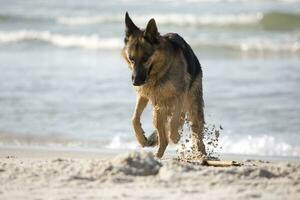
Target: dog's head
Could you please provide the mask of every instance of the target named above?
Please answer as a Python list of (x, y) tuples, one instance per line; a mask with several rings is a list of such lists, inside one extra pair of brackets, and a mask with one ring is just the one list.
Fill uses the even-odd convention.
[(123, 49), (123, 55), (129, 66), (132, 71), (132, 83), (136, 86), (140, 86), (146, 83), (149, 78), (152, 67), (152, 61), (151, 57), (154, 53), (159, 43), (159, 38), (160, 36), (154, 19), (151, 19), (148, 23), (145, 29), (141, 29), (136, 26), (133, 22), (126, 11), (125, 20), (125, 36), (124, 41), (125, 45)]

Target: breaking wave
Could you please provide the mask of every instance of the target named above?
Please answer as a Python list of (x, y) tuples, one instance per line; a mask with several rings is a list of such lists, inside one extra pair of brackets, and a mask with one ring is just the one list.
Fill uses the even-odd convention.
[(66, 48), (67, 47), (74, 47), (88, 49), (114, 49), (121, 48), (122, 40), (118, 38), (100, 38), (97, 34), (91, 35), (67, 35), (52, 33), (48, 31), (39, 31), (23, 30), (18, 31), (8, 32), (0, 32), (0, 43), (13, 43), (25, 41), (33, 41), (37, 40), (49, 43), (55, 46)]
[[(202, 14), (204, 15), (184, 14), (171, 13), (161, 14), (137, 15), (132, 15), (132, 17), (137, 24), (144, 24), (151, 18), (155, 18), (158, 24), (163, 25), (190, 26), (195, 26), (208, 25), (215, 26), (238, 25), (259, 25), (267, 29), (299, 29), (300, 25), (300, 15), (291, 13), (275, 12), (263, 13), (260, 12), (256, 13), (251, 13), (229, 14)], [(111, 15), (113, 14), (103, 14), (105, 15), (82, 17), (69, 17), (63, 16), (56, 19), (57, 23), (67, 25), (73, 26), (78, 25), (86, 25), (106, 23), (123, 23), (124, 19), (124, 16), (119, 14)]]
[[(106, 139), (105, 140), (97, 139), (92, 140), (71, 138), (59, 135), (48, 135), (43, 136), (39, 135), (32, 135), (8, 134), (0, 133), (0, 146), (29, 147), (71, 148), (80, 149), (91, 149), (120, 151), (140, 149), (137, 141), (132, 138), (125, 135), (117, 135), (112, 138)], [(269, 135), (253, 136), (249, 135), (244, 137), (238, 137), (221, 136), (219, 139), (219, 147), (221, 147), (218, 153), (225, 154), (253, 155), (262, 156), (291, 156), (300, 157), (300, 146), (293, 146), (293, 145)], [(167, 150), (175, 151), (175, 145), (171, 145)]]
[[(217, 25), (240, 24), (245, 24), (254, 23), (258, 21), (262, 18), (262, 14), (259, 13), (255, 14), (248, 14), (230, 15), (232, 14), (224, 15), (206, 15), (198, 16), (190, 14), (177, 14), (172, 13), (168, 14), (162, 14), (140, 15), (132, 15), (132, 17), (137, 24), (146, 23), (150, 18), (154, 18), (160, 24), (168, 24), (181, 26), (188, 25), (206, 25), (213, 24)], [(68, 25), (85, 25), (103, 23), (109, 23), (116, 22), (123, 23), (124, 19), (124, 15), (98, 15), (100, 16), (80, 17), (61, 17), (57, 18), (57, 22), (61, 24)]]
[(106, 147), (107, 148), (111, 149), (128, 150), (133, 150), (138, 148), (139, 147), (137, 142), (135, 141), (128, 140), (125, 136), (117, 135), (116, 136), (112, 138), (112, 139)]
[[(222, 148), (219, 153), (224, 154), (236, 154), (264, 156), (293, 156), (300, 157), (300, 146), (294, 146), (285, 142), (279, 140), (273, 137), (268, 135), (264, 135), (255, 137), (249, 135), (243, 138), (235, 139), (226, 136), (220, 138), (219, 142), (219, 146)], [(117, 150), (133, 150), (139, 148), (138, 143), (135, 141), (126, 140), (126, 138), (119, 136), (115, 136), (111, 141), (106, 147), (107, 148)]]
[(254, 137), (255, 136), (248, 135), (248, 136), (234, 140), (227, 136), (221, 138), (220, 141), (220, 145), (222, 148), (222, 153), (239, 154), (253, 155), (272, 156), (295, 156), (299, 157), (300, 155), (300, 147), (298, 146), (294, 146), (285, 142), (279, 140), (271, 136), (267, 135), (258, 136)]
[[(62, 48), (69, 48), (73, 47), (78, 48), (94, 50), (103, 49), (119, 49), (123, 46), (123, 42), (121, 38), (114, 37), (110, 38), (101, 38), (98, 34), (88, 35), (67, 35), (52, 33), (48, 31), (42, 31), (20, 30), (21, 31), (6, 32), (0, 31), (0, 43), (5, 44), (21, 42), (29, 42), (40, 41)], [(213, 37), (185, 38), (192, 47), (205, 49), (206, 48), (215, 48), (228, 49), (245, 52), (249, 51), (258, 52), (293, 52), (300, 53), (300, 34), (289, 35), (291, 34), (280, 37), (262, 37), (264, 36), (256, 37), (257, 36), (241, 38), (215, 38)]]
[(236, 50), (244, 52), (279, 52), (300, 53), (300, 34), (290, 35), (281, 35), (277, 37), (257, 36), (251, 36), (240, 38), (206, 38), (208, 37), (200, 38), (194, 38), (190, 44), (194, 47), (204, 48), (207, 47), (220, 48)]

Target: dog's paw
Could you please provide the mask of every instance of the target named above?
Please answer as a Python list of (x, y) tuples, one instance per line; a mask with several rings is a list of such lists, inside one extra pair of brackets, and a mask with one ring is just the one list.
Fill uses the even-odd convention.
[(157, 134), (155, 130), (148, 138), (145, 146), (150, 147), (152, 147), (157, 146), (158, 142)]
[(158, 151), (155, 155), (155, 157), (160, 159), (161, 158), (163, 157), (163, 153), (159, 152)]

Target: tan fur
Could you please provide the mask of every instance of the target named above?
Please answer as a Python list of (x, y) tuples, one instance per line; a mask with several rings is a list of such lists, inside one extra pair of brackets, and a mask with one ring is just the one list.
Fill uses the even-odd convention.
[[(202, 87), (202, 74), (198, 75), (190, 88), (191, 77), (187, 70), (187, 64), (182, 52), (176, 49), (163, 37), (158, 37), (159, 44), (155, 46), (154, 52), (144, 65), (146, 70), (152, 65), (152, 69), (146, 83), (140, 86), (134, 87), (137, 92), (137, 101), (132, 120), (134, 131), (139, 144), (143, 147), (147, 146), (147, 139), (142, 128), (140, 120), (142, 114), (149, 101), (152, 105), (153, 109), (153, 125), (156, 130), (158, 137), (158, 148), (156, 156), (161, 158), (170, 140), (174, 143), (178, 142), (180, 138), (179, 132), (182, 128), (185, 116), (188, 116), (188, 120), (192, 123), (192, 134), (197, 150), (205, 154), (205, 148), (203, 142), (203, 135), (204, 117), (203, 110)], [(128, 41), (122, 51), (122, 55), (128, 64), (130, 69), (133, 70), (134, 64), (129, 59), (129, 54), (139, 55), (142, 50), (133, 48), (134, 43), (143, 43), (142, 35), (137, 34), (128, 38)]]

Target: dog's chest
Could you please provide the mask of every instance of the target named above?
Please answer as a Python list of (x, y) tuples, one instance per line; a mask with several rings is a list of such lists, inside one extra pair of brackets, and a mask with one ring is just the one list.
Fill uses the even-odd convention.
[(151, 84), (140, 87), (136, 87), (137, 92), (142, 96), (143, 96), (149, 99), (154, 105), (159, 104), (163, 104), (165, 105), (171, 102), (173, 100), (172, 99), (176, 98), (177, 92), (176, 87), (169, 81), (165, 83), (160, 85), (156, 84), (151, 85)]

